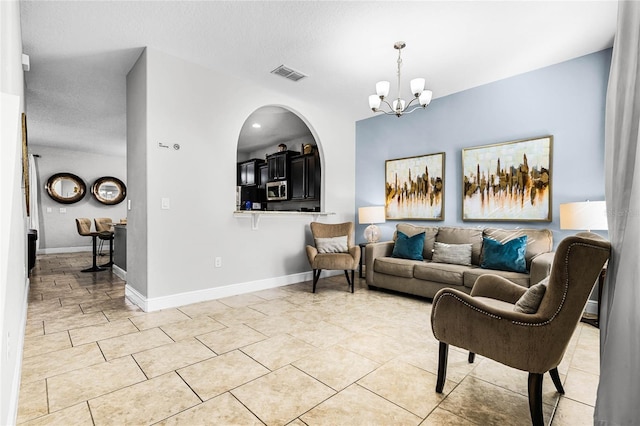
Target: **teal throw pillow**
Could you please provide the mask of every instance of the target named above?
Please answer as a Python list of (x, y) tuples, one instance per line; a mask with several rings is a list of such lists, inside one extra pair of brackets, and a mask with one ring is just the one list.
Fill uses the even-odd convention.
[(400, 231), (397, 231), (397, 236), (391, 257), (423, 261), (423, 255), (422, 255), (425, 237), (425, 232), (420, 233), (410, 237)]
[(527, 241), (527, 236), (523, 235), (503, 243), (487, 237), (483, 237), (483, 260), (481, 266), (482, 268), (517, 272), (525, 273), (527, 272), (525, 256)]

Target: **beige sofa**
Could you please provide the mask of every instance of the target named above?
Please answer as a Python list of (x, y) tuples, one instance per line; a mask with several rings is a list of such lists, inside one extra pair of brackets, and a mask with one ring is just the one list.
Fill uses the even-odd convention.
[[(368, 244), (365, 251), (366, 281), (370, 288), (383, 288), (405, 293), (432, 298), (441, 289), (447, 287), (470, 293), (477, 278), (484, 274), (493, 274), (501, 276), (517, 284), (527, 288), (548, 276), (553, 262), (553, 243), (551, 231), (546, 229), (514, 229), (417, 226), (405, 223), (399, 223), (393, 241)], [(488, 237), (501, 242), (505, 242), (524, 235), (527, 236), (525, 259), (526, 263), (526, 272), (518, 272), (481, 268), (483, 252), (483, 237)], [(465, 265), (433, 262), (432, 258), (435, 242), (450, 244), (471, 244), (471, 265)], [(401, 232), (410, 237), (425, 231), (424, 249), (422, 253), (423, 261), (392, 257), (397, 231)]]

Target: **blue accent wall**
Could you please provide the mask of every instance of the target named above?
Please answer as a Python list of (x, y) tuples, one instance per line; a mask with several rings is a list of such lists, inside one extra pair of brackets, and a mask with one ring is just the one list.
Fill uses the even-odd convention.
[[(445, 170), (445, 209), (444, 221), (421, 222), (441, 226), (493, 226), (505, 228), (527, 227), (550, 228), (554, 233), (554, 244), (572, 232), (559, 230), (559, 204), (568, 202), (591, 200), (604, 200), (604, 125), (606, 92), (611, 58), (611, 48), (592, 54), (433, 100), (427, 108), (401, 117), (379, 115), (356, 122), (356, 224), (358, 206), (384, 205), (385, 160), (442, 152), (446, 153)], [(462, 168), (461, 153), (463, 148), (539, 137), (553, 134), (552, 165), (552, 222), (462, 222)], [(392, 238), (397, 221), (377, 225), (381, 228), (381, 242)], [(355, 237), (359, 243), (364, 241), (363, 232), (367, 224), (357, 224)], [(402, 89), (408, 91), (408, 84)]]

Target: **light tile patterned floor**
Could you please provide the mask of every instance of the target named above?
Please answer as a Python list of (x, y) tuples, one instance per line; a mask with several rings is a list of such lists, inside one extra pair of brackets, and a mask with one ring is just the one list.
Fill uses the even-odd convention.
[[(343, 275), (320, 280), (317, 293), (312, 295), (310, 282), (145, 314), (124, 298), (124, 282), (108, 271), (88, 275), (78, 272), (92, 262), (89, 253), (39, 256), (31, 279), (18, 418), (18, 424), (111, 425), (131, 424), (294, 425), (528, 425), (527, 374), (480, 357), (468, 365), (466, 352), (451, 347), (444, 395), (435, 393), (438, 345), (430, 330), (430, 300), (368, 290), (360, 279), (353, 294), (349, 293)], [(556, 426), (591, 424), (598, 380), (598, 329), (580, 323), (559, 370), (567, 394), (559, 398), (550, 379), (545, 377), (543, 393), (545, 419)]]

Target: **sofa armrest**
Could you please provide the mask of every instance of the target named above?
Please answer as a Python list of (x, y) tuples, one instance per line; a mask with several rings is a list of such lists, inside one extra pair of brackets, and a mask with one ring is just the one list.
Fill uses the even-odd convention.
[(531, 261), (530, 274), (530, 286), (534, 285), (550, 275), (553, 262), (555, 256), (555, 252), (547, 252), (536, 255)]
[(474, 297), (485, 297), (500, 300), (508, 303), (515, 304), (522, 295), (526, 292), (526, 288), (498, 275), (486, 274), (480, 276), (475, 282), (470, 294)]
[(376, 258), (381, 257), (386, 257), (391, 256), (394, 246), (394, 241), (386, 241), (388, 242), (371, 243), (366, 245), (365, 257), (366, 273), (366, 281), (368, 285), (374, 285), (373, 280), (373, 266)]

